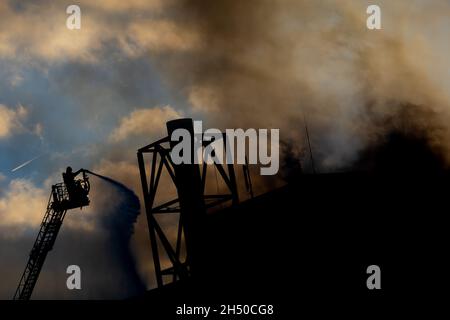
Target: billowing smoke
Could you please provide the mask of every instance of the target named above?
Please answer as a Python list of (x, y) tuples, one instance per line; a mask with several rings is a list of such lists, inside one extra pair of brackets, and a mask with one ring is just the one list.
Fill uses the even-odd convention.
[(306, 161), (303, 114), (309, 126), (312, 146), (320, 170), (331, 170), (343, 167), (357, 160), (363, 150), (381, 141), (393, 131), (403, 131), (407, 134), (421, 132), (434, 150), (448, 156), (449, 143), (450, 79), (448, 54), (450, 50), (448, 39), (450, 2), (444, 0), (422, 1), (376, 1), (382, 11), (382, 30), (374, 31), (366, 29), (366, 8), (372, 2), (355, 0), (295, 1), (184, 0), (172, 6), (172, 14), (178, 23), (195, 33), (200, 43), (199, 48), (188, 53), (161, 56), (173, 85), (184, 90), (194, 111), (205, 112), (214, 125), (225, 127), (278, 127), (287, 143), (294, 141)]

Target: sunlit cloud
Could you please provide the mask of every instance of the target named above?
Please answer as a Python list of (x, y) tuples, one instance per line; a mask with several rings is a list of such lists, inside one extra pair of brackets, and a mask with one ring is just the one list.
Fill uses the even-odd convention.
[(23, 129), (23, 125), (22, 121), (27, 117), (28, 113), (27, 109), (21, 105), (14, 109), (12, 108), (8, 108), (7, 106), (0, 104), (0, 139), (9, 137), (13, 132), (19, 131)]
[[(169, 20), (158, 15), (169, 3), (157, 0), (147, 1), (115, 1), (80, 1), (76, 4), (81, 8), (81, 30), (71, 30), (67, 28), (65, 23), (68, 16), (63, 6), (47, 1), (39, 5), (23, 4), (21, 10), (17, 10), (3, 1), (0, 5), (0, 58), (11, 59), (28, 63), (39, 61), (43, 61), (49, 64), (68, 61), (82, 61), (86, 63), (99, 63), (104, 50), (111, 46), (118, 46), (122, 51), (123, 55), (136, 57), (150, 51), (160, 52), (165, 51), (183, 51), (195, 49), (199, 46), (198, 39), (193, 31), (181, 26), (174, 20)], [(16, 86), (23, 80), (21, 74), (11, 80), (11, 85)]]
[(165, 106), (163, 107), (158, 107), (147, 109), (139, 109), (132, 112), (127, 116), (120, 120), (119, 126), (111, 133), (110, 138), (111, 142), (118, 142), (123, 141), (130, 137), (142, 136), (146, 135), (150, 138), (158, 135), (163, 136), (165, 129), (165, 122), (181, 117), (181, 113), (169, 106)]
[[(47, 193), (42, 189), (34, 185), (30, 180), (24, 179), (15, 179), (10, 182), (4, 195), (0, 199), (0, 228), (1, 226), (4, 234), (8, 230), (13, 230), (14, 233), (25, 230), (28, 227), (35, 227), (39, 225), (43, 216), (47, 202)], [(10, 227), (9, 229), (5, 229), (4, 227)]]

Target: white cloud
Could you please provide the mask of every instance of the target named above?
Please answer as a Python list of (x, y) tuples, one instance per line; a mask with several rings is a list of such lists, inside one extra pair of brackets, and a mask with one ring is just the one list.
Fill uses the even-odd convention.
[(0, 139), (9, 137), (13, 132), (23, 129), (22, 121), (27, 117), (28, 112), (26, 108), (20, 105), (15, 109), (8, 108), (7, 106), (0, 104)]
[(125, 53), (131, 56), (136, 56), (143, 53), (147, 50), (155, 52), (172, 51), (189, 51), (199, 47), (200, 44), (198, 36), (193, 32), (176, 24), (175, 22), (166, 20), (143, 20), (130, 23), (127, 33), (119, 35), (120, 43)]
[(220, 98), (216, 95), (218, 95), (218, 90), (207, 86), (194, 86), (190, 88), (188, 95), (188, 99), (194, 111), (204, 112), (219, 111)]
[[(193, 31), (182, 27), (175, 21), (169, 21), (157, 14), (162, 12), (168, 6), (168, 1), (154, 0), (149, 1), (141, 0), (122, 1), (118, 0), (98, 1), (86, 1), (77, 2), (81, 9), (81, 30), (69, 30), (66, 26), (67, 15), (64, 7), (49, 1), (39, 5), (24, 5), (22, 10), (15, 10), (9, 3), (0, 2), (0, 58), (14, 59), (18, 61), (32, 61), (36, 58), (48, 62), (56, 62), (72, 60), (94, 63), (102, 58), (98, 55), (106, 45), (117, 44), (126, 55), (133, 56), (143, 54), (148, 51), (187, 50), (198, 47), (198, 39)], [(18, 78), (10, 81), (16, 86), (22, 80)]]
[(23, 179), (15, 179), (10, 182), (6, 192), (2, 198), (0, 198), (0, 227), (9, 227), (8, 230), (13, 232), (22, 231), (28, 227), (35, 227), (40, 225), (43, 216), (45, 212), (48, 196), (44, 189), (36, 187), (31, 181)]
[(169, 106), (165, 106), (163, 107), (157, 107), (149, 109), (139, 109), (134, 111), (129, 115), (121, 119), (119, 126), (114, 130), (110, 136), (110, 141), (115, 142), (123, 141), (130, 137), (146, 135), (150, 137), (158, 135), (163, 135), (165, 131), (165, 122), (181, 117), (181, 113)]
[(88, 7), (100, 9), (109, 12), (113, 12), (136, 11), (143, 12), (147, 11), (152, 12), (159, 12), (166, 5), (170, 4), (171, 0), (129, 0), (125, 1), (121, 0), (101, 0), (93, 1), (87, 0), (78, 1), (81, 7)]

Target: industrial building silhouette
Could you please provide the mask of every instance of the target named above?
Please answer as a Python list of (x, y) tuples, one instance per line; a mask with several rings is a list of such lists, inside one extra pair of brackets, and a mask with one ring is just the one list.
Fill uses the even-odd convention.
[[(343, 302), (372, 305), (393, 301), (399, 296), (416, 299), (426, 293), (433, 295), (438, 287), (444, 286), (449, 281), (443, 277), (449, 265), (446, 257), (448, 238), (447, 223), (450, 176), (443, 163), (422, 140), (393, 133), (386, 144), (368, 151), (351, 172), (305, 174), (296, 170), (285, 186), (243, 201), (239, 197), (234, 165), (214, 165), (228, 189), (220, 194), (205, 194), (207, 165), (186, 164), (174, 165), (169, 156), (171, 145), (170, 138), (166, 137), (138, 150), (138, 159), (156, 276), (157, 288), (129, 299), (151, 313), (173, 314), (174, 307), (184, 303), (211, 304), (241, 303), (274, 304), (280, 313), (295, 312), (298, 308), (313, 309), (322, 306), (342, 305)], [(156, 206), (154, 202), (158, 186), (162, 170), (167, 170), (177, 191), (177, 198)], [(158, 223), (155, 215), (178, 215), (179, 224), (175, 246), (171, 242), (163, 226)], [(366, 287), (367, 267), (376, 264), (382, 271), (382, 290), (371, 291)], [(192, 131), (192, 119), (180, 119), (167, 123), (169, 136), (177, 127)], [(161, 262), (164, 258), (172, 264), (169, 268), (163, 268)], [(252, 185), (246, 174), (246, 186)]]
[[(298, 174), (285, 186), (242, 202), (232, 192), (237, 189), (230, 182), (229, 206), (212, 214), (204, 214), (208, 199), (201, 191), (202, 176), (199, 166), (188, 166), (174, 170), (196, 171), (173, 176), (179, 193), (186, 192), (190, 201), (184, 212), (181, 207), (181, 219), (196, 225), (187, 227), (195, 231), (191, 256), (187, 246), (187, 259), (169, 270), (160, 272), (159, 287), (138, 298), (147, 302), (156, 310), (188, 301), (199, 303), (218, 303), (251, 301), (278, 304), (281, 309), (294, 311), (300, 304), (307, 308), (324, 303), (333, 305), (346, 301), (371, 304), (392, 299), (399, 296), (416, 298), (425, 292), (434, 293), (436, 287), (443, 284), (442, 274), (448, 266), (444, 253), (448, 237), (445, 224), (450, 177), (441, 160), (428, 146), (425, 140), (393, 132), (384, 144), (367, 151), (351, 172), (320, 174)], [(382, 269), (382, 290), (375, 292), (366, 287), (367, 267), (374, 264)], [(144, 191), (146, 181), (154, 179), (141, 170)], [(172, 122), (169, 126), (189, 127), (189, 122)], [(162, 274), (176, 274), (163, 286)], [(148, 216), (154, 214), (151, 204), (146, 203)], [(154, 227), (149, 219), (150, 233)], [(221, 169), (225, 178), (227, 173)], [(195, 204), (195, 199), (202, 203)]]

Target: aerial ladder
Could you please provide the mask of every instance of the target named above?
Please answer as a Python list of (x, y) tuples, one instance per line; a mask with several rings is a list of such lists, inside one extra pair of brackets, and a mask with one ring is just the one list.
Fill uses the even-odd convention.
[(90, 183), (86, 171), (82, 169), (82, 179), (72, 179), (72, 183), (60, 183), (53, 185), (44, 217), (40, 226), (40, 229), (29, 256), (28, 261), (13, 298), (15, 300), (29, 300), (31, 296), (48, 253), (53, 247), (67, 211), (71, 209), (84, 207), (89, 205), (90, 201), (88, 196), (90, 189)]

